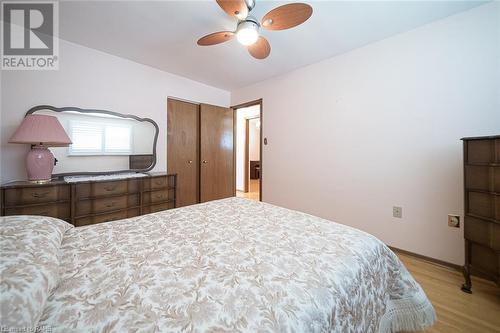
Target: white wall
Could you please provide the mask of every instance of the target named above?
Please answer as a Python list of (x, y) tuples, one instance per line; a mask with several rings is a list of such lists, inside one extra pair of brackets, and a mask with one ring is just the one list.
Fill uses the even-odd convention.
[(244, 178), (245, 176), (244, 171), (245, 149), (246, 141), (245, 137), (246, 127), (246, 119), (255, 117), (260, 115), (260, 105), (255, 105), (250, 107), (242, 108), (238, 109), (236, 114), (237, 120), (236, 145), (236, 189), (240, 191), (244, 191)]
[(60, 45), (60, 65), (58, 71), (2, 71), (1, 76), (0, 148), (1, 183), (16, 179), (25, 179), (24, 160), (28, 147), (24, 145), (7, 144), (7, 141), (21, 121), (26, 111), (35, 105), (46, 104), (57, 106), (75, 106), (83, 108), (91, 108), (104, 109), (151, 118), (159, 124), (160, 130), (157, 149), (158, 161), (155, 171), (166, 171), (166, 115), (167, 95), (194, 101), (224, 106), (229, 106), (230, 98), (229, 92), (209, 86), (105, 53), (61, 40)]
[(257, 119), (253, 119), (249, 121), (249, 161), (256, 161), (260, 160), (260, 127), (257, 126), (257, 123), (261, 120)]
[[(359, 228), (375, 235), (390, 245), (457, 264), (463, 264), (463, 230), (447, 227), (447, 213), (463, 213), (461, 136), (500, 134), (500, 3), (495, 2), (450, 17), (278, 77), (232, 92), (232, 105), (263, 98), (264, 135), (270, 143), (263, 147), (263, 201), (305, 211)], [(392, 218), (393, 205), (403, 206), (403, 219)]]

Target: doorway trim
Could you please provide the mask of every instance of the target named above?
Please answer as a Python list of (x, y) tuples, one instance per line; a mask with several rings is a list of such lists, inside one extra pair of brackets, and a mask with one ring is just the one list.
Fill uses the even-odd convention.
[[(233, 125), (233, 142), (236, 142), (236, 127), (237, 111), (238, 109), (252, 106), (256, 105), (260, 105), (260, 111), (259, 115), (260, 121), (260, 167), (259, 190), (259, 201), (263, 201), (262, 195), (263, 181), (263, 144), (264, 140), (263, 135), (263, 112), (264, 114), (263, 99), (261, 98), (256, 100), (255, 100), (244, 103), (231, 106), (233, 113), (234, 118)], [(233, 149), (234, 167), (234, 180), (235, 186), (236, 184), (236, 149)], [(244, 189), (248, 192), (248, 180), (246, 176), (245, 184)], [(246, 145), (246, 151), (248, 148), (248, 141)], [(249, 167), (250, 166), (246, 166), (246, 170), (248, 171)], [(245, 155), (247, 160), (247, 158), (247, 151)], [(235, 187), (235, 194), (236, 196), (236, 185)]]

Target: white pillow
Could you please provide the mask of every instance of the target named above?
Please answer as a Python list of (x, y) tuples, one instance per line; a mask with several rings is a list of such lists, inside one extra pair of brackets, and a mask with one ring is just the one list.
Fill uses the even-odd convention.
[(37, 325), (47, 299), (51, 291), (57, 285), (59, 278), (59, 253), (64, 233), (73, 226), (66, 222), (54, 218), (38, 216), (10, 216), (0, 218), (0, 327), (9, 331), (34, 331)]

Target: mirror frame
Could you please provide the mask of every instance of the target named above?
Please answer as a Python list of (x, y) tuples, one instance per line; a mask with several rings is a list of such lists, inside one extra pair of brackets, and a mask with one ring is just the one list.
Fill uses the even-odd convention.
[(157, 152), (156, 152), (159, 133), (159, 126), (155, 121), (149, 118), (142, 118), (135, 115), (125, 114), (107, 110), (91, 109), (84, 109), (76, 107), (56, 107), (49, 105), (38, 105), (31, 108), (26, 112), (25, 117), (29, 115), (33, 114), (37, 111), (46, 110), (50, 110), (56, 112), (74, 111), (82, 113), (100, 113), (123, 118), (133, 119), (140, 122), (148, 122), (152, 124), (156, 130), (153, 142), (153, 161), (151, 166), (145, 169), (132, 169), (111, 171), (95, 172), (94, 171), (88, 172), (74, 172), (54, 174), (51, 177), (58, 177), (82, 175), (105, 175), (132, 172), (147, 172), (151, 170), (156, 166), (157, 160)]

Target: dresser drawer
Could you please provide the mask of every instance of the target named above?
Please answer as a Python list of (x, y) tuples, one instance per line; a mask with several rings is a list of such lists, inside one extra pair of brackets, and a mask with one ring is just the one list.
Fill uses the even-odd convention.
[(468, 208), (467, 213), (498, 221), (500, 224), (500, 196), (498, 195), (486, 193), (474, 192), (469, 191), (467, 195), (468, 195)]
[(500, 139), (495, 139), (494, 142), (495, 147), (494, 149), (495, 159), (495, 163), (500, 164)]
[(70, 210), (70, 202), (64, 203), (58, 203), (38, 205), (13, 207), (5, 209), (5, 215), (37, 215), (53, 217), (69, 221), (71, 217)]
[(139, 193), (139, 184), (137, 179), (130, 179), (128, 180), (124, 180), (104, 182), (79, 183), (75, 185), (75, 190), (76, 198), (84, 198), (101, 197), (105, 196), (125, 194), (130, 193)]
[(489, 248), (478, 244), (472, 243), (470, 257), (471, 255), (471, 264), (473, 268), (482, 272), (498, 278), (500, 277), (500, 253)]
[(164, 176), (160, 176), (162, 177), (155, 177), (147, 178), (143, 179), (144, 189), (146, 191), (152, 190), (163, 189), (168, 188), (169, 184), (168, 181), (168, 177)]
[(5, 189), (5, 205), (6, 207), (30, 204), (45, 203), (66, 200), (70, 200), (70, 188), (66, 185), (62, 185), (60, 186), (45, 186), (29, 187), (19, 188)]
[(165, 203), (146, 206), (143, 209), (143, 214), (146, 214), (153, 213), (166, 210), (175, 208), (173, 202), (169, 202)]
[(117, 220), (133, 217), (140, 215), (139, 207), (135, 209), (123, 210), (122, 211), (104, 214), (100, 214), (92, 216), (89, 216), (75, 219), (75, 226), (79, 227), (80, 226), (90, 225), (95, 224)]
[(75, 207), (75, 213), (76, 217), (88, 214), (102, 213), (112, 211), (124, 209), (128, 207), (135, 207), (140, 205), (139, 194), (132, 194), (134, 195), (114, 196), (107, 198), (95, 199), (81, 200), (76, 202)]
[(143, 196), (143, 204), (147, 204), (162, 203), (169, 200), (170, 198), (169, 194), (169, 190), (165, 190), (159, 190), (155, 191), (145, 192)]
[(467, 141), (467, 154), (465, 159), (465, 163), (500, 163), (500, 140), (498, 139), (493, 140), (489, 139), (482, 139), (480, 140), (473, 140)]
[(500, 251), (500, 224), (498, 224), (483, 220), (467, 216), (466, 215), (464, 226), (464, 238), (491, 248), (496, 251)]
[(500, 166), (479, 166), (469, 165), (465, 167), (465, 187), (470, 190), (477, 190), (495, 192), (500, 193)]

